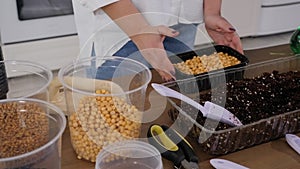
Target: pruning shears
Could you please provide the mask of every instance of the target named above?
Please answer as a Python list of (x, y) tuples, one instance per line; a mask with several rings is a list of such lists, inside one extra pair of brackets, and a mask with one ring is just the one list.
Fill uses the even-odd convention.
[(198, 158), (189, 142), (181, 135), (175, 130), (164, 125), (159, 125), (153, 124), (155, 125), (151, 125), (148, 131), (147, 135), (148, 139), (148, 142), (158, 149), (163, 157), (174, 163), (174, 168), (179, 169), (183, 167), (183, 168), (188, 169), (199, 169), (198, 162)]

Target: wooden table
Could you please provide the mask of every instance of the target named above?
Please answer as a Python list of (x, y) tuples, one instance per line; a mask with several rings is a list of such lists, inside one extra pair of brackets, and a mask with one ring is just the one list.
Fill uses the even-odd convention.
[[(239, 163), (252, 169), (293, 169), (300, 168), (300, 155), (290, 148), (286, 142), (284, 138), (282, 138), (266, 143), (258, 145), (229, 154), (221, 156), (212, 156), (207, 154), (202, 151), (195, 141), (187, 137), (187, 140), (190, 141), (196, 152), (200, 160), (199, 165), (200, 169), (213, 169), (209, 162), (209, 159), (214, 158), (221, 158), (231, 160)], [(71, 145), (70, 137), (68, 128), (65, 129), (62, 140), (62, 169), (94, 169), (95, 164), (84, 160), (80, 160), (76, 158), (76, 155)], [(150, 101), (152, 105), (150, 114), (156, 115), (157, 119), (153, 123), (170, 125), (173, 123), (170, 119), (167, 114), (167, 108), (165, 107), (166, 99), (153, 93), (150, 93), (152, 99)], [(272, 53), (284, 52), (289, 54), (290, 51), (288, 46), (280, 46), (280, 48), (270, 48), (270, 50), (247, 51), (245, 53), (248, 57), (251, 63), (258, 62), (264, 60), (272, 59), (283, 56), (279, 55), (275, 55)], [(172, 163), (164, 159), (163, 160), (163, 164), (165, 169), (172, 169), (173, 167)], [(146, 132), (150, 124), (144, 124), (142, 130)], [(259, 55), (266, 56), (263, 58)], [(155, 82), (160, 80), (154, 79)], [(300, 132), (296, 135), (300, 136)]]
[[(187, 137), (193, 146), (200, 160), (199, 165), (200, 169), (213, 169), (209, 162), (209, 159), (214, 158), (222, 158), (234, 161), (246, 166), (252, 169), (293, 169), (300, 168), (300, 155), (290, 148), (286, 142), (284, 138), (283, 138), (263, 144), (259, 145), (222, 156), (212, 156), (204, 153), (199, 147), (196, 142)], [(68, 128), (67, 127), (63, 135), (62, 148), (62, 169), (94, 169), (95, 164), (84, 160), (80, 160), (76, 158), (76, 155), (71, 145)], [(171, 124), (170, 118), (164, 113), (160, 118), (156, 120), (157, 123), (162, 124)], [(164, 169), (173, 169), (172, 163), (164, 159), (163, 160)], [(143, 130), (146, 130), (148, 126), (146, 124), (143, 128)], [(297, 134), (300, 136), (300, 133)]]
[[(196, 152), (200, 160), (199, 165), (201, 169), (210, 169), (214, 168), (209, 164), (209, 159), (214, 158), (222, 158), (231, 160), (237, 162), (250, 168), (257, 169), (293, 169), (300, 168), (300, 155), (290, 148), (286, 142), (284, 138), (283, 138), (263, 144), (259, 145), (222, 156), (212, 156), (207, 154), (202, 151), (195, 141), (187, 137), (187, 140), (190, 141)], [(94, 169), (95, 164), (84, 160), (80, 160), (76, 158), (76, 155), (71, 145), (69, 133), (69, 129), (67, 127), (63, 135), (62, 148), (62, 169)], [(167, 111), (168, 108), (165, 107), (166, 99), (160, 96), (153, 92), (151, 95), (151, 104), (156, 106), (151, 107), (151, 111), (146, 113), (150, 113), (157, 117), (158, 117), (153, 123), (170, 125), (173, 123), (168, 116)], [(164, 159), (163, 160), (164, 169), (172, 169), (173, 167), (172, 163)], [(150, 124), (144, 124), (142, 128), (143, 133), (145, 134)], [(143, 139), (146, 135), (142, 135)], [(297, 134), (300, 136), (300, 133)]]

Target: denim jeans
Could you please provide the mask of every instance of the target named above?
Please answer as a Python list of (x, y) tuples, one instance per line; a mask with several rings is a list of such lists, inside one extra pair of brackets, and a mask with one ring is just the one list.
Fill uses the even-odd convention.
[[(197, 25), (193, 24), (178, 24), (170, 27), (180, 32), (180, 34), (176, 37), (172, 38), (170, 37), (166, 37), (163, 43), (168, 56), (174, 55), (185, 52), (192, 51), (194, 48), (195, 37), (197, 29)], [(150, 64), (146, 61), (139, 51), (136, 45), (131, 41), (129, 41), (120, 49), (114, 54), (113, 53), (114, 56), (125, 57), (133, 59), (140, 62), (147, 66), (147, 67), (152, 68)], [(110, 66), (113, 64), (111, 63), (107, 61), (107, 62), (103, 63), (101, 67), (99, 67), (96, 74), (96, 78), (99, 79), (111, 79), (114, 73)], [(112, 66), (116, 66), (118, 65), (114, 65)]]

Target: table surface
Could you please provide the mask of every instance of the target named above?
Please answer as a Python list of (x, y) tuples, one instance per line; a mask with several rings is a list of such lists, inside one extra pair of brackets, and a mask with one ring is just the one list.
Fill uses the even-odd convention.
[[(196, 153), (200, 160), (199, 165), (200, 169), (213, 169), (209, 162), (209, 159), (214, 158), (219, 158), (231, 160), (239, 163), (252, 169), (293, 169), (300, 168), (300, 155), (290, 148), (284, 138), (282, 138), (266, 143), (258, 145), (245, 149), (232, 153), (220, 156), (215, 156), (209, 155), (203, 152), (194, 140), (187, 137), (187, 140), (191, 143), (194, 148)], [(83, 160), (77, 159), (74, 151), (71, 144), (68, 127), (63, 134), (62, 149), (62, 169), (72, 169), (76, 168), (83, 169), (94, 169), (95, 163)], [(156, 123), (163, 124), (171, 124), (170, 118), (164, 112), (156, 121)], [(163, 159), (163, 163), (164, 169), (172, 169), (173, 167), (172, 162)], [(146, 124), (143, 128), (143, 130), (146, 130), (148, 126)], [(296, 135), (300, 136), (300, 132)]]
[[(291, 169), (300, 168), (300, 155), (290, 148), (284, 138), (282, 138), (266, 143), (258, 145), (245, 149), (232, 153), (220, 156), (213, 156), (207, 154), (201, 150), (200, 146), (198, 146), (196, 141), (192, 139), (187, 136), (187, 140), (191, 143), (194, 149), (200, 160), (199, 165), (201, 169), (209, 169), (214, 168), (209, 164), (209, 159), (214, 158), (221, 158), (231, 160), (239, 163), (252, 169)], [(85, 169), (94, 169), (95, 163), (90, 162), (85, 160), (80, 160), (76, 158), (76, 155), (72, 147), (68, 127), (67, 127), (63, 135), (62, 140), (62, 169), (72, 169), (76, 168)], [(154, 114), (154, 116), (158, 118), (153, 121), (153, 123), (160, 124), (172, 125), (172, 122), (167, 113), (167, 108), (165, 108), (166, 99), (153, 92), (151, 98), (151, 104), (156, 106), (152, 107), (150, 112), (146, 112), (149, 113)], [(172, 169), (173, 167), (172, 163), (164, 159), (163, 158), (163, 163), (164, 169)], [(143, 124), (142, 131), (142, 137), (146, 132), (150, 124)], [(300, 136), (300, 133), (297, 134)], [(161, 114), (158, 112), (162, 112)]]
[[(282, 138), (241, 150), (228, 154), (220, 156), (215, 156), (209, 155), (202, 151), (200, 147), (198, 146), (196, 141), (186, 136), (187, 139), (192, 145), (194, 147), (195, 151), (199, 158), (199, 169), (213, 169), (209, 162), (210, 159), (215, 158), (219, 158), (231, 160), (252, 169), (293, 169), (300, 168), (300, 155), (290, 148), (284, 138)], [(76, 154), (73, 149), (71, 143), (68, 126), (63, 134), (62, 141), (62, 169), (72, 169), (76, 168), (81, 169), (94, 169), (95, 163), (83, 160), (76, 159)], [(150, 113), (156, 118), (152, 123), (171, 125), (172, 123), (171, 119), (168, 117), (166, 105), (167, 100), (163, 97), (159, 96), (155, 92), (151, 92), (149, 95), (151, 105), (156, 105), (151, 107), (151, 111), (146, 113)], [(173, 167), (172, 162), (163, 159), (163, 165), (165, 169), (172, 169)], [(142, 128), (142, 133), (147, 130), (150, 124), (144, 124)], [(158, 82), (160, 80), (154, 79), (154, 82)], [(274, 56), (269, 56), (270, 59), (274, 58)], [(300, 132), (296, 134), (300, 137)], [(249, 59), (251, 62), (251, 57)]]
[[(190, 141), (196, 152), (198, 156), (200, 161), (199, 166), (203, 169), (213, 169), (209, 162), (209, 159), (214, 158), (221, 158), (231, 160), (239, 163), (252, 169), (289, 169), (293, 169), (300, 168), (300, 155), (290, 148), (284, 138), (282, 138), (266, 143), (258, 145), (245, 149), (232, 153), (220, 156), (215, 156), (209, 155), (202, 151), (195, 141), (187, 137), (187, 140)], [(76, 159), (76, 155), (72, 147), (69, 135), (69, 131), (67, 127), (63, 135), (62, 148), (62, 169), (72, 169), (76, 168), (85, 169), (94, 169), (95, 163), (83, 160)], [(164, 124), (170, 124), (171, 122), (165, 113), (158, 119), (157, 123)], [(164, 159), (163, 160), (163, 165), (165, 169), (172, 169), (173, 167), (172, 163)], [(147, 126), (144, 126), (142, 130), (147, 129)], [(296, 134), (300, 136), (300, 133)]]

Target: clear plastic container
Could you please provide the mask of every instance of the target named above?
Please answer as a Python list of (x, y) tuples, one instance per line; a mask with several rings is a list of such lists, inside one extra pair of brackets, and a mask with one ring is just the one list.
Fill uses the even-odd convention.
[[(176, 86), (173, 84), (167, 84), (168, 87), (175, 88), (184, 94), (188, 93), (188, 96), (202, 104), (205, 101), (211, 101), (223, 106), (229, 110), (239, 118), (243, 122), (250, 121), (247, 119), (253, 119), (252, 122), (246, 123), (242, 126), (238, 127), (227, 126), (218, 122), (211, 121), (203, 118), (197, 110), (184, 103), (174, 99), (169, 99), (172, 106), (169, 111), (169, 116), (180, 129), (193, 138), (196, 139), (205, 152), (216, 155), (220, 155), (232, 152), (249, 147), (267, 142), (285, 136), (286, 133), (296, 133), (300, 131), (300, 123), (299, 86), (300, 58), (292, 55), (292, 57), (282, 58), (250, 65), (240, 68), (229, 70), (226, 74), (235, 74), (239, 72), (243, 72), (243, 79), (237, 78), (237, 83), (231, 82), (229, 86), (236, 84), (240, 85), (240, 88), (232, 88), (236, 91), (245, 91), (243, 95), (230, 94), (231, 89), (223, 87), (229, 82), (220, 83), (214, 93), (210, 91), (197, 91), (191, 92), (190, 88), (184, 87), (189, 85), (191, 79), (183, 81), (178, 81)], [(266, 84), (262, 81), (251, 82), (250, 79), (267, 76)], [(285, 85), (278, 85), (274, 88), (268, 86), (273, 82), (280, 84), (284, 81), (278, 78), (286, 78)], [(298, 72), (294, 78), (289, 74), (283, 75), (289, 73), (293, 74), (293, 72)], [(207, 92), (211, 92), (209, 99), (205, 96)], [(286, 91), (289, 91), (289, 95), (285, 97)], [(242, 84), (252, 84), (245, 87)], [(219, 77), (218, 72), (214, 78)], [(244, 115), (241, 118), (237, 115)]]
[(71, 140), (74, 149), (77, 154), (79, 159), (83, 159), (95, 162), (97, 155), (103, 146), (110, 144), (114, 142), (139, 137), (142, 120), (142, 115), (144, 108), (147, 87), (151, 79), (151, 72), (146, 66), (136, 61), (125, 58), (108, 56), (110, 57), (92, 57), (79, 60), (62, 68), (59, 72), (58, 77), (64, 88), (65, 96), (67, 104), (67, 112), (68, 116)]
[(48, 88), (53, 78), (53, 74), (52, 74), (51, 70), (44, 66), (34, 62), (25, 61), (21, 60), (5, 60), (0, 62), (0, 65), (3, 71), (0, 77), (5, 79), (3, 84), (7, 90), (6, 98), (12, 99), (15, 98), (34, 98), (46, 101), (49, 101), (49, 97)]
[(108, 146), (103, 148), (103, 152), (102, 150), (97, 157), (95, 169), (163, 169), (162, 161), (160, 153), (157, 149), (150, 144), (142, 141), (131, 140), (129, 141), (125, 141), (117, 142)]
[(22, 99), (12, 99), (0, 100), (0, 144), (0, 169), (31, 168), (61, 169), (61, 138), (66, 126), (66, 118), (61, 110), (55, 106), (47, 102), (40, 100), (28, 98)]

